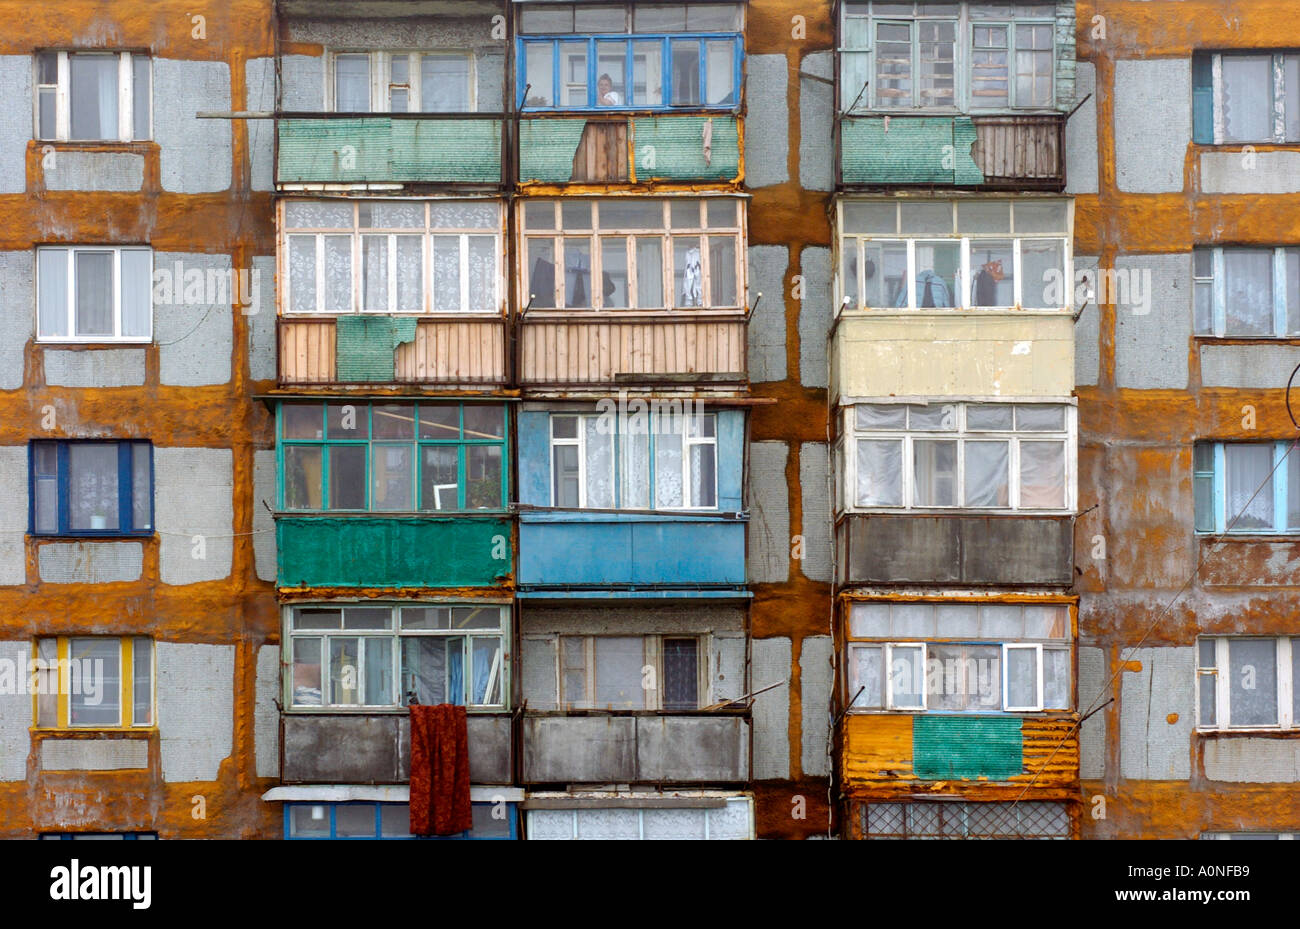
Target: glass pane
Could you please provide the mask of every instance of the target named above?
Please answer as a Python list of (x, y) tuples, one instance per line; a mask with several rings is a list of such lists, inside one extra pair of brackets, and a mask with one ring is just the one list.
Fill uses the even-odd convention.
[(906, 425), (906, 407), (902, 405), (876, 404), (859, 404), (855, 406), (856, 428), (860, 430), (875, 429), (904, 429)]
[(422, 450), (421, 483), (421, 508), (425, 510), (452, 510), (459, 509), (458, 448), (454, 446), (424, 446)]
[(1065, 429), (1065, 409), (1058, 405), (1017, 405), (1015, 409), (1016, 419), (1016, 430), (1021, 431), (1036, 431), (1059, 432)]
[(393, 672), (393, 639), (389, 637), (367, 637), (362, 640), (364, 659), (363, 703), (370, 706), (391, 705), (395, 702)]
[(634, 418), (622, 432), (620, 443), (621, 450), (620, 467), (622, 486), (621, 506), (627, 508), (650, 508), (650, 437), (645, 430), (634, 428)]
[(520, 31), (525, 34), (546, 33), (558, 33), (572, 32), (574, 27), (574, 10), (572, 4), (543, 4), (526, 4), (521, 7), (520, 16)]
[(556, 288), (553, 239), (529, 238), (527, 242), (527, 266), (529, 270), (527, 301), (531, 301), (531, 307), (541, 309), (556, 307)]
[(466, 112), (470, 110), (470, 59), (463, 54), (436, 54), (426, 53), (421, 56), (421, 111), (426, 112)]
[(646, 702), (642, 688), (642, 669), (644, 662), (643, 642), (640, 637), (602, 637), (595, 638), (595, 705), (600, 708), (630, 710), (644, 708)]
[(284, 404), (281, 408), (283, 439), (319, 439), (324, 437), (323, 426), (323, 406), (319, 404)]
[(912, 62), (911, 27), (907, 24), (895, 24), (879, 23), (876, 28), (876, 43), (875, 92), (877, 105), (881, 107), (909, 107), (913, 105), (911, 70)]
[(956, 23), (951, 21), (924, 21), (917, 24), (919, 36), (920, 70), (919, 81), (920, 105), (928, 107), (951, 107), (955, 104), (956, 56)]
[(593, 306), (591, 287), (591, 239), (585, 238), (564, 238), (565, 284), (565, 300), (567, 308), (589, 308)]
[(1028, 442), (1022, 441), (1019, 446), (1020, 456), (1020, 507), (1025, 508), (1061, 508), (1065, 506), (1065, 442)]
[(360, 639), (353, 637), (332, 637), (327, 640), (329, 652), (329, 688), (328, 703), (332, 705), (359, 705), (361, 696), (360, 689), (359, 651)]
[(1231, 726), (1269, 726), (1278, 724), (1276, 640), (1270, 639), (1230, 638), (1229, 643), (1230, 680), (1229, 685), (1229, 713)]
[(330, 236), (324, 236), (325, 260), (325, 312), (351, 312), (353, 308), (352, 245), (351, 236)]
[(561, 43), (559, 47), (560, 79), (561, 83), (562, 105), (573, 107), (584, 107), (589, 105), (588, 92), (587, 44), (583, 43)]
[(433, 237), (433, 257), (432, 264), (433, 286), (433, 303), (435, 311), (446, 312), (456, 312), (462, 309), (461, 282), (461, 237), (456, 235)]
[(384, 235), (368, 235), (361, 238), (362, 286), (362, 310), (386, 312), (390, 310), (389, 302), (388, 265), (388, 237)]
[(865, 288), (863, 304), (868, 307), (886, 308), (906, 306), (909, 300), (907, 282), (907, 245), (901, 242), (868, 242), (864, 246), (865, 253), (864, 262)]
[(497, 309), (497, 247), (495, 238), (490, 236), (468, 236), (469, 284), (469, 311), (493, 311)]
[(118, 91), (119, 59), (118, 55), (90, 54), (69, 54), (70, 80), (70, 130), (72, 140), (116, 140), (119, 136), (118, 113)]
[(952, 403), (937, 404), (927, 405), (911, 405), (907, 406), (909, 421), (909, 428), (914, 431), (933, 431), (952, 432), (957, 430), (957, 405)]
[(153, 641), (145, 637), (134, 637), (132, 650), (133, 656), (132, 684), (133, 688), (133, 707), (132, 724), (138, 726), (152, 725), (153, 721), (152, 709), (153, 705)]
[(69, 305), (68, 282), (68, 261), (69, 251), (65, 249), (37, 249), (38, 271), (39, 315), (38, 336), (43, 337), (59, 337), (68, 335), (68, 313)]
[(692, 484), (690, 505), (697, 507), (716, 507), (716, 448), (713, 444), (691, 444), (690, 473)]
[(986, 431), (1010, 431), (1012, 427), (1012, 405), (994, 404), (969, 404), (966, 408), (967, 429), (973, 431), (977, 430)]
[(1053, 59), (1053, 27), (1045, 25), (1030, 25), (1021, 24), (1016, 26), (1016, 104), (1021, 107), (1036, 106), (1050, 106), (1052, 99)]
[(447, 200), (449, 201), (431, 201), (430, 206), (430, 223), (432, 229), (444, 229), (497, 231), (500, 219), (499, 207), (495, 202)]
[(1010, 222), (1010, 203), (1006, 201), (977, 201), (958, 203), (958, 231), (964, 234), (1009, 233), (1011, 229)]
[(663, 680), (662, 685), (662, 710), (693, 710), (699, 708), (699, 641), (691, 638), (681, 639), (665, 638), (662, 643)]
[(971, 307), (1010, 307), (1014, 305), (1014, 262), (1013, 243), (1008, 240), (980, 240), (972, 240), (970, 247), (970, 266), (973, 277), (971, 285)]
[(728, 236), (710, 236), (708, 240), (710, 269), (710, 307), (733, 307), (738, 305), (736, 271), (736, 239)]
[(498, 439), (504, 437), (504, 406), (468, 404), (464, 409), (465, 438), (470, 439)]
[(1197, 282), (1194, 286), (1194, 322), (1196, 334), (1209, 335), (1213, 333), (1213, 284)]
[(74, 531), (116, 530), (120, 528), (118, 473), (118, 443), (88, 443), (76, 442), (69, 444), (69, 474), (68, 489), (70, 529)]
[(924, 638), (933, 637), (935, 630), (935, 614), (934, 605), (929, 603), (916, 603), (899, 602), (890, 604), (891, 635), (896, 638)]
[(1286, 111), (1285, 116), (1285, 141), (1290, 142), (1300, 141), (1300, 56), (1289, 54), (1284, 57), (1284, 70)]
[(150, 79), (150, 58), (142, 55), (132, 55), (133, 71), (133, 137), (137, 140), (149, 139), (150, 135), (151, 92)]
[(1044, 672), (1044, 709), (1059, 709), (1064, 710), (1070, 708), (1070, 653), (1068, 649), (1045, 649), (1043, 650)]
[(150, 445), (146, 443), (132, 443), (132, 528), (136, 530), (152, 529), (152, 511), (153, 495), (151, 465), (152, 458)]
[(857, 444), (857, 477), (856, 502), (858, 506), (902, 506), (902, 442), (898, 440), (889, 441), (861, 440)]
[[(1065, 244), (1059, 240), (1021, 240), (1022, 280), (1021, 305), (1027, 308), (1050, 308), (1062, 306), (1069, 297), (1070, 288), (1065, 285)], [(1016, 215), (1018, 227), (1021, 211), (1017, 209)]]
[[(1285, 252), (1287, 320), (1286, 335), (1295, 335), (1300, 333), (1300, 249), (1288, 248)], [(1300, 110), (1300, 102), (1297, 102), (1297, 110)]]
[(655, 495), (657, 507), (679, 507), (684, 505), (682, 475), (682, 435), (662, 430), (655, 434), (655, 467), (654, 478), (656, 491)]
[(1226, 484), (1228, 521), (1237, 517), (1231, 528), (1235, 531), (1271, 530), (1273, 526), (1273, 484), (1269, 477), (1272, 465), (1272, 444), (1227, 444), (1225, 448)]
[(371, 510), (409, 511), (414, 509), (412, 497), (413, 475), (412, 446), (406, 445), (378, 445), (372, 446), (372, 491)]
[(888, 638), (891, 632), (890, 613), (890, 604), (886, 602), (874, 601), (853, 603), (850, 608), (850, 636), (857, 638)]
[(1035, 708), (1038, 704), (1038, 683), (1037, 679), (1038, 667), (1037, 653), (1036, 649), (1010, 648), (1006, 650), (1007, 672), (1007, 708)]
[(662, 106), (664, 102), (663, 97), (663, 45), (656, 41), (634, 41), (632, 45), (633, 69), (632, 104), (639, 106)]
[(923, 649), (919, 647), (896, 647), (887, 650), (890, 656), (889, 681), (892, 698), (890, 707), (901, 709), (922, 708), (922, 696), (925, 678), (924, 673)]
[(114, 270), (114, 256), (112, 252), (98, 251), (75, 251), (75, 336), (114, 336), (114, 296), (113, 292)]
[(38, 139), (54, 139), (57, 133), (57, 92), (55, 87), (40, 87), (38, 91), (39, 122)]
[(1009, 442), (997, 442), (969, 441), (964, 443), (965, 459), (965, 505), (971, 507), (1006, 507), (1010, 505), (1009, 494)]
[(871, 708), (879, 708), (883, 706), (884, 692), (882, 670), (884, 648), (874, 647), (850, 646), (850, 690), (849, 697), (854, 707)]
[(737, 103), (734, 92), (735, 42), (729, 38), (725, 40), (711, 40), (706, 43), (706, 87), (704, 104), (711, 106), (729, 106)]
[(957, 443), (953, 441), (918, 440), (913, 442), (914, 466), (914, 501), (916, 506), (955, 506), (957, 502), (957, 481), (956, 458)]
[(363, 440), (369, 438), (368, 406), (364, 404), (330, 403), (327, 407), (327, 434), (330, 439)]
[(71, 638), (69, 642), (69, 723), (73, 726), (96, 727), (114, 727), (122, 724), (121, 711), (121, 652), (119, 639), (114, 638)]
[(314, 312), (317, 308), (316, 236), (289, 236), (289, 287), (291, 295), (290, 311), (295, 313)]
[(593, 207), (593, 201), (584, 199), (562, 200), (560, 204), (561, 222), (561, 230), (568, 232), (592, 229)]
[(291, 816), (289, 829), (291, 837), (319, 837), (324, 838), (330, 836), (330, 807), (323, 805), (295, 804), (290, 806)]
[(335, 836), (340, 837), (374, 837), (376, 833), (376, 817), (375, 806), (371, 804), (339, 804), (334, 807), (335, 813)]
[(683, 3), (634, 3), (633, 8), (633, 31), (638, 33), (653, 32), (678, 32), (685, 31), (687, 27), (686, 15), (687, 5)]
[(322, 451), (320, 447), (291, 445), (284, 448), (285, 469), (284, 480), (284, 499), (286, 509), (305, 509), (318, 510), (323, 508), (321, 487)]
[(959, 243), (941, 243), (919, 242), (915, 245), (916, 261), (916, 303), (918, 307), (952, 308), (956, 306), (957, 282), (960, 275), (961, 259), (961, 248)]
[(524, 105), (531, 107), (548, 107), (554, 105), (553, 46), (548, 42), (530, 42), (525, 44), (525, 79), (527, 87)]
[(1268, 55), (1223, 55), (1222, 60), (1222, 85), (1223, 139), (1228, 142), (1253, 142), (1270, 141), (1273, 137), (1272, 101), (1273, 95), (1272, 57)]
[(601, 239), (602, 287), (602, 306), (608, 308), (623, 309), (631, 306), (628, 289), (627, 239), (622, 237)]
[(868, 201), (864, 202), (847, 202), (843, 204), (843, 227), (845, 233), (876, 234), (894, 234), (898, 232), (898, 208), (895, 202)]
[(939, 603), (936, 609), (937, 634), (941, 637), (950, 638), (961, 636), (975, 636), (979, 634), (979, 625), (978, 608), (975, 604), (952, 603)]
[(292, 641), (292, 699), (293, 705), (306, 706), (320, 706), (322, 702), (321, 681), (321, 647), (322, 639), (318, 637), (295, 637)]
[(585, 435), (585, 462), (586, 506), (592, 508), (611, 508), (615, 505), (613, 479), (613, 435), (607, 431), (602, 433), (603, 420), (597, 417), (584, 417), (582, 421)]
[(625, 8), (620, 4), (607, 4), (586, 6), (579, 4), (574, 7), (575, 31), (581, 33), (608, 33), (625, 32), (627, 27)]
[(502, 505), (502, 448), (498, 446), (468, 446), (466, 450), (466, 505), (468, 509), (500, 509)]
[(703, 305), (702, 294), (702, 273), (700, 247), (700, 239), (696, 237), (675, 237), (673, 241), (673, 272), (675, 305), (679, 307), (699, 307)]
[(671, 102), (674, 106), (695, 105), (700, 104), (700, 42), (696, 40), (674, 40), (670, 43), (671, 47), (672, 89)]
[(975, 26), (973, 32), (971, 94), (973, 107), (1006, 107), (1009, 103), (1007, 26)]
[[(463, 660), (463, 639), (425, 636), (409, 636), (401, 638), (401, 698), (404, 705), (413, 701), (423, 705), (436, 705), (450, 702), (458, 705), (463, 703), (463, 682), (460, 677)], [(457, 674), (456, 686), (449, 691), (449, 674), (454, 668)], [(457, 653), (454, 661), (449, 660), (450, 651)]]
[(151, 331), (152, 309), (152, 275), (153, 265), (152, 252), (144, 249), (123, 249), (121, 253), (121, 309), (122, 315), (121, 336), (148, 338)]
[(364, 509), (366, 493), (366, 446), (331, 446), (329, 453), (330, 485), (330, 509)]
[(902, 232), (906, 234), (952, 234), (954, 226), (953, 204), (941, 202), (937, 203), (902, 201), (900, 205), (900, 220)]
[(927, 649), (926, 683), (928, 696), (927, 707), (934, 710), (959, 711), (980, 711), (1000, 708), (1001, 698), (1000, 647), (992, 645), (985, 646), (939, 643), (931, 643)]
[(663, 273), (663, 240), (659, 238), (642, 238), (635, 239), (635, 249), (637, 280), (637, 307), (644, 309), (656, 309), (665, 308)]
[(469, 702), (475, 705), (498, 705), (502, 703), (501, 694), (502, 687), (501, 642), (497, 637), (472, 637), (471, 642), (471, 689)]
[(358, 220), (361, 228), (382, 229), (423, 230), (426, 220), (424, 203), (401, 201), (363, 201), (358, 203)]
[(410, 403), (398, 403), (394, 404), (376, 404), (372, 409), (374, 438), (379, 439), (409, 439), (414, 437), (415, 425), (415, 406)]
[(324, 201), (289, 201), (285, 208), (285, 224), (287, 229), (351, 229), (354, 224), (354, 208), (352, 203)]
[(598, 73), (595, 104), (599, 107), (612, 107), (623, 106), (627, 98), (625, 85), (627, 46), (626, 42), (598, 42), (597, 47), (597, 69)]
[(418, 410), (419, 436), (422, 440), (456, 440), (461, 436), (460, 421), (460, 407), (455, 404), (441, 404), (421, 403)]
[(369, 55), (365, 54), (346, 54), (336, 56), (334, 60), (335, 70), (335, 110), (339, 112), (369, 112), (371, 108), (370, 101)]
[(580, 506), (580, 484), (581, 480), (579, 460), (579, 449), (577, 445), (555, 445), (553, 449), (553, 506), (573, 508)]
[(1226, 335), (1271, 335), (1273, 331), (1273, 249), (1224, 249), (1223, 254), (1225, 277), (1226, 307)]

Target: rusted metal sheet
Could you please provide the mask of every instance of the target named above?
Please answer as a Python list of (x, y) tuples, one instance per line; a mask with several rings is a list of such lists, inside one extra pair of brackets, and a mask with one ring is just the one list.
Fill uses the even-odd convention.
[[(421, 383), (498, 385), (506, 383), (505, 323), (500, 318), (467, 320), (419, 319), (414, 340), (398, 345), (394, 354), (396, 383)], [(280, 356), (279, 381), (281, 385), (332, 384), (338, 381), (335, 318), (311, 319), (280, 319)]]
[(526, 385), (604, 383), (627, 383), (627, 375), (644, 375), (644, 381), (680, 374), (710, 375), (740, 383), (746, 379), (746, 320), (744, 315), (677, 317), (625, 317), (594, 313), (586, 317), (524, 318), (521, 335), (522, 369), (521, 382)]

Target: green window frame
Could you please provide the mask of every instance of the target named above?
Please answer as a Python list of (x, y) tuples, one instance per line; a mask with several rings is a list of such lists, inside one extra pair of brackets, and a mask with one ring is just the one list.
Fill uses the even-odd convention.
[(278, 510), (289, 512), (365, 512), (434, 514), (444, 512), (504, 512), (508, 499), (508, 416), (505, 405), (412, 401), (386, 403), (286, 402), (277, 407)]

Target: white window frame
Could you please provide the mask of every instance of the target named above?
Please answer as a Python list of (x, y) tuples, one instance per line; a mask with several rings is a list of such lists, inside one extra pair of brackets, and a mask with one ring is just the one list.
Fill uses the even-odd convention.
[[(1004, 690), (1003, 697), (1003, 711), (1008, 713), (1027, 712), (1043, 712), (1044, 676), (1043, 647), (1041, 643), (1004, 643), (1002, 657)], [(1011, 686), (1010, 662), (1011, 651), (1031, 651), (1035, 654), (1036, 668), (1035, 692), (1036, 698), (1033, 704), (1012, 706), (1010, 698)]]
[[(902, 229), (901, 205), (912, 201), (855, 198), (839, 201), (835, 220), (836, 246), (833, 250), (833, 273), (836, 313), (870, 312), (874, 313), (913, 311), (951, 313), (957, 311), (984, 313), (1002, 313), (1010, 311), (1033, 314), (1070, 312), (1075, 300), (1073, 238), (1069, 231), (1073, 228), (1074, 208), (1072, 201), (1051, 198), (1016, 201), (1001, 199), (986, 201), (1009, 203), (1010, 219), (1007, 232), (966, 232), (961, 229), (960, 208), (962, 204), (976, 204), (981, 201), (934, 201), (952, 207), (954, 224), (949, 232), (926, 232), (862, 233), (845, 231), (846, 204), (859, 203), (889, 203), (895, 206), (895, 230)], [(905, 244), (907, 250), (908, 302), (902, 307), (869, 307), (863, 302), (866, 294), (865, 248), (868, 243)], [(971, 263), (971, 251), (985, 241), (1011, 242), (1013, 250), (1013, 301), (1011, 305), (989, 307), (973, 305), (971, 290), (974, 269)], [(1025, 282), (1022, 267), (1022, 244), (1048, 240), (1063, 245), (1062, 291), (1064, 302), (1061, 306), (1025, 308), (1023, 299)], [(961, 259), (955, 282), (957, 307), (921, 308), (917, 284), (917, 245), (948, 243), (960, 244)], [(1050, 203), (1064, 206), (1066, 213), (1065, 232), (1016, 232), (1015, 216), (1017, 201), (1031, 207)], [(854, 290), (859, 302), (845, 304), (846, 295), (843, 279), (844, 252), (850, 243), (854, 245), (857, 264), (857, 279)]]
[[(408, 96), (406, 113), (420, 113), (422, 60), (424, 55), (464, 57), (467, 61), (468, 87), (467, 108), (462, 112), (473, 113), (478, 111), (477, 88), (477, 57), (472, 50), (463, 48), (433, 49), (410, 49), (379, 51), (364, 49), (330, 49), (325, 77), (325, 98), (327, 112), (338, 112), (336, 94), (336, 58), (341, 55), (369, 55), (370, 112), (381, 113), (391, 112), (391, 89), (405, 87)], [(391, 82), (391, 64), (393, 57), (408, 56), (408, 81), (406, 85)]]
[[(40, 672), (41, 688), (53, 687), (54, 706), (56, 717), (67, 719), (66, 725), (40, 723), (39, 694), (34, 695), (33, 727), (46, 731), (144, 730), (157, 727), (157, 657), (155, 640), (147, 636), (101, 636), (68, 634), (40, 636), (33, 643), (32, 657), (43, 662), (59, 661), (57, 668), (46, 664)], [(70, 684), (63, 674), (64, 662), (90, 660), (73, 657), (74, 643), (81, 641), (96, 641), (111, 640), (116, 643), (118, 656), (118, 683), (112, 698), (117, 702), (117, 719), (114, 723), (89, 725), (73, 723)], [(149, 651), (149, 719), (136, 720), (135, 705), (136, 687), (135, 664), (136, 649), (141, 642), (147, 643)], [(132, 658), (129, 667), (126, 661), (124, 642), (132, 641)], [(52, 644), (54, 651), (53, 657), (47, 651)], [(104, 693), (100, 700), (107, 699), (111, 695)], [(130, 706), (129, 714), (127, 708), (128, 699)], [(124, 699), (123, 691), (129, 695)]]
[[(1270, 250), (1268, 246), (1232, 248), (1216, 247), (1193, 250), (1193, 311), (1195, 315), (1195, 294), (1208, 288), (1210, 296), (1211, 330), (1206, 331), (1193, 320), (1197, 336), (1203, 338), (1258, 339), (1277, 339), (1281, 340), (1300, 339), (1300, 330), (1289, 332), (1287, 265), (1288, 253), (1300, 253), (1300, 249), (1293, 246), (1272, 247), (1271, 286), (1273, 291), (1272, 332), (1265, 334), (1227, 334), (1228, 309), (1227, 305), (1226, 252)], [(1209, 253), (1211, 260), (1211, 276), (1197, 275), (1195, 268), (1195, 255), (1200, 252)], [(1300, 306), (1295, 310), (1300, 314)]]
[[(614, 198), (592, 198), (591, 229), (566, 231), (563, 222), (561, 205), (574, 199), (521, 200), (519, 208), (519, 280), (525, 282), (522, 299), (526, 305), (534, 294), (529, 259), (529, 242), (550, 241), (554, 258), (555, 295), (553, 307), (537, 307), (532, 313), (621, 313), (630, 314), (650, 312), (689, 313), (714, 311), (743, 312), (746, 308), (746, 202), (742, 197), (654, 197), (663, 204), (662, 225), (653, 228), (633, 229), (615, 226), (602, 227), (600, 223), (600, 204), (607, 202), (618, 203)], [(627, 242), (627, 287), (629, 307), (603, 307), (603, 287), (597, 288), (594, 283), (603, 280), (603, 260), (602, 239), (621, 236)], [(701, 241), (701, 305), (680, 307), (676, 290), (673, 241), (677, 238), (695, 238)], [(563, 255), (564, 239), (583, 239), (587, 241), (590, 258), (591, 305), (587, 307), (568, 307)], [(635, 246), (638, 239), (659, 239), (662, 264), (661, 292), (665, 295), (665, 306), (643, 307), (636, 306), (639, 287)], [(735, 304), (713, 306), (712, 301), (712, 270), (708, 239), (735, 237)], [(554, 224), (550, 230), (527, 229), (524, 217), (530, 206), (548, 202), (554, 205)], [(736, 224), (724, 226), (707, 225), (707, 204), (711, 199), (735, 203)], [(671, 222), (671, 204), (692, 201), (699, 205), (700, 225), (690, 227), (674, 226)]]
[(1226, 116), (1224, 101), (1223, 52), (1212, 53), (1213, 121), (1214, 145), (1273, 144), (1292, 144), (1300, 142), (1300, 138), (1287, 139), (1286, 123), (1288, 114), (1292, 106), (1300, 107), (1300, 100), (1291, 101), (1286, 98), (1285, 57), (1295, 57), (1300, 53), (1263, 49), (1255, 50), (1244, 49), (1225, 57), (1271, 57), (1271, 68), (1273, 104), (1272, 108), (1272, 133), (1270, 138), (1249, 140), (1226, 139)]
[[(853, 107), (860, 88), (849, 86), (847, 71), (843, 63), (847, 55), (862, 56), (869, 85), (851, 112), (855, 114), (878, 113), (882, 115), (1020, 111), (1038, 112), (1057, 109), (1056, 76), (1062, 50), (1055, 41), (1056, 19), (1044, 16), (973, 18), (970, 11), (980, 3), (972, 2), (960, 2), (958, 13), (927, 13), (923, 2), (914, 14), (876, 14), (873, 8), (866, 13), (852, 11), (850, 3), (843, 3), (838, 35), (842, 94), (840, 106), (846, 113)], [(921, 55), (918, 24), (924, 22), (955, 23), (954, 100), (952, 105), (928, 106), (918, 103)], [(888, 106), (877, 98), (877, 27), (881, 24), (910, 26), (912, 105)], [(1019, 104), (1016, 100), (1016, 31), (1018, 27), (1045, 27), (1049, 27), (1053, 38), (1049, 101), (1044, 104)], [(974, 31), (976, 27), (1006, 28), (1008, 103), (984, 107), (977, 105), (973, 93)], [(868, 44), (864, 47), (850, 46), (846, 40), (848, 19), (864, 21)]]
[[(114, 343), (147, 344), (153, 342), (153, 249), (145, 246), (52, 245), (37, 247), (35, 275), (36, 279), (36, 294), (34, 328), (39, 343), (88, 344)], [(114, 257), (113, 264), (113, 333), (109, 335), (76, 335), (76, 255), (83, 252), (111, 253)], [(149, 331), (146, 336), (126, 336), (122, 334), (122, 253), (128, 250), (150, 254), (151, 275), (147, 285), (150, 296)], [(39, 266), (40, 254), (46, 252), (66, 252), (68, 305), (66, 311), (65, 323), (69, 334), (65, 336), (40, 335), (40, 315), (41, 299)]]
[[(1067, 398), (1031, 403), (1023, 403), (1002, 398), (925, 401), (890, 398), (845, 398), (841, 452), (843, 463), (842, 499), (847, 504), (841, 512), (860, 513), (927, 513), (931, 512), (1002, 513), (1061, 515), (1071, 513), (1077, 508), (1077, 406)], [(1036, 441), (1064, 442), (1064, 502), (1061, 508), (1021, 508), (1020, 443)], [(1008, 505), (1004, 507), (964, 507), (966, 459), (964, 448), (966, 442), (1003, 441), (1008, 442)], [(859, 505), (857, 496), (858, 462), (857, 444), (859, 440), (901, 442), (901, 506)], [(956, 503), (952, 505), (918, 505), (915, 501), (915, 443), (919, 439), (957, 442), (956, 467)], [(865, 431), (857, 430), (855, 406), (866, 405), (953, 407), (954, 429), (949, 431), (925, 431), (893, 428)], [(1017, 407), (1063, 407), (1064, 431), (1021, 431), (1013, 430), (969, 430), (966, 419), (968, 407), (986, 404)]]
[[(72, 142), (90, 144), (109, 142), (129, 143), (136, 141), (147, 141), (153, 138), (152, 105), (148, 117), (148, 132), (143, 138), (137, 139), (134, 132), (134, 79), (133, 60), (138, 57), (149, 62), (148, 72), (150, 85), (147, 97), (152, 104), (152, 57), (138, 52), (124, 52), (91, 49), (61, 50), (37, 51), (33, 57), (33, 138), (38, 141)], [(118, 60), (118, 132), (115, 138), (75, 140), (71, 138), (71, 121), (70, 54), (83, 55), (117, 56)], [(56, 132), (52, 138), (42, 137), (40, 122), (40, 90), (55, 86), (56, 111)], [(39, 84), (39, 59), (40, 54), (57, 54), (57, 85)]]
[[(353, 220), (351, 229), (318, 227), (289, 228), (286, 221), (288, 201), (281, 201), (279, 220), (279, 251), (283, 256), (281, 272), (283, 287), (280, 315), (297, 317), (351, 315), (396, 315), (441, 317), (500, 316), (503, 310), (505, 261), (502, 253), (504, 208), (500, 201), (457, 197), (461, 202), (491, 203), (498, 210), (496, 228), (432, 227), (432, 207), (438, 200), (417, 201), (424, 207), (426, 225), (421, 229), (362, 228), (359, 221), (360, 200), (337, 201), (352, 208)], [(350, 309), (326, 309), (326, 288), (325, 239), (332, 236), (350, 236), (352, 271)], [(422, 282), (422, 309), (414, 311), (397, 309), (397, 258), (396, 237), (417, 236), (421, 238)], [(364, 288), (362, 239), (367, 236), (388, 236), (388, 309), (364, 310)], [(453, 237), (459, 238), (459, 310), (436, 309), (433, 261), (435, 237)], [(490, 309), (470, 309), (469, 239), (492, 237), (496, 265)], [(294, 311), (290, 252), (293, 238), (314, 238), (316, 278), (315, 309), (308, 311)]]
[[(543, 637), (553, 643), (556, 687), (554, 706), (561, 712), (580, 711), (618, 712), (659, 711), (678, 713), (696, 712), (710, 705), (713, 701), (710, 689), (709, 658), (711, 651), (711, 636), (707, 633), (698, 633), (627, 635), (578, 633)], [(658, 686), (652, 689), (642, 688), (644, 706), (627, 709), (608, 709), (596, 705), (596, 640), (601, 638), (641, 638), (643, 653), (641, 673), (647, 668), (652, 668)], [(697, 696), (698, 707), (691, 709), (665, 711), (663, 704), (664, 682), (663, 643), (664, 639), (690, 639), (696, 642)], [(565, 642), (568, 638), (583, 640), (584, 660), (584, 692), (582, 702), (569, 702), (565, 690)]]
[[(611, 436), (612, 450), (609, 476), (615, 499), (613, 509), (668, 512), (690, 511), (715, 512), (720, 510), (718, 503), (718, 480), (722, 465), (719, 459), (717, 412), (708, 412), (697, 415), (714, 420), (713, 436), (690, 436), (695, 414), (670, 415), (669, 421), (680, 428), (670, 433), (682, 437), (681, 471), (683, 506), (661, 506), (657, 505), (656, 458), (655, 436), (668, 433), (659, 431), (660, 414), (647, 412), (648, 431), (647, 454), (647, 468), (650, 478), (648, 508), (624, 506), (621, 501), (624, 489), (618, 473), (618, 463), (621, 459), (627, 419), (620, 415), (616, 432)], [(562, 506), (555, 499), (554, 448), (559, 447), (576, 447), (578, 451), (579, 509), (588, 508), (587, 493), (586, 419), (601, 420), (606, 414), (571, 412), (556, 412), (549, 415), (548, 434), (548, 455), (549, 497), (552, 508)], [(698, 505), (692, 498), (693, 483), (690, 468), (690, 450), (692, 445), (711, 445), (714, 449), (714, 506)], [(556, 437), (555, 424), (559, 418), (576, 418), (577, 422), (577, 438)]]
[[(1293, 636), (1246, 635), (1200, 636), (1195, 644), (1197, 665), (1194, 683), (1194, 696), (1197, 730), (1210, 732), (1293, 731), (1300, 729), (1300, 720), (1294, 718), (1293, 696), (1295, 683), (1292, 679)], [(1274, 725), (1251, 724), (1236, 726), (1232, 724), (1230, 703), (1231, 677), (1235, 670), (1230, 663), (1230, 645), (1233, 640), (1250, 640), (1274, 641), (1275, 645), (1278, 723)], [(1211, 724), (1201, 719), (1200, 679), (1204, 676), (1215, 677), (1215, 722)], [(1200, 654), (1201, 643), (1213, 640), (1215, 648), (1215, 667), (1202, 667)]]

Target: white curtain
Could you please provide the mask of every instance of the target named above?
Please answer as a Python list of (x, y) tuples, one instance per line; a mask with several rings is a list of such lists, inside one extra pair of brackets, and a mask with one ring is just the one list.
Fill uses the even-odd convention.
[(1064, 442), (1031, 442), (1021, 441), (1020, 446), (1020, 507), (1025, 508), (1059, 508), (1065, 505)]
[(902, 504), (902, 440), (858, 440), (857, 445), (857, 506), (898, 506)]
[(1273, 525), (1273, 483), (1266, 480), (1272, 468), (1272, 446), (1268, 444), (1227, 444), (1225, 448), (1226, 469), (1227, 519), (1230, 523), (1234, 516), (1240, 513), (1233, 527), (1234, 531), (1257, 529), (1271, 529)]

